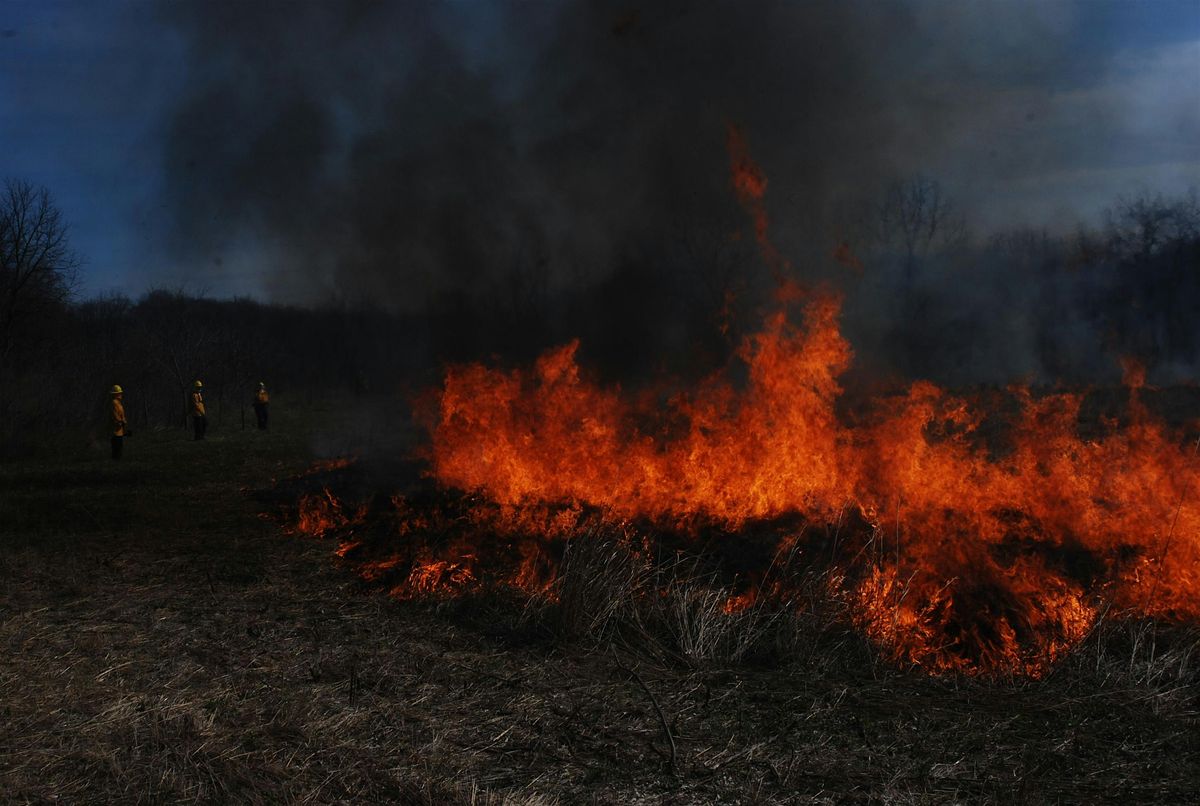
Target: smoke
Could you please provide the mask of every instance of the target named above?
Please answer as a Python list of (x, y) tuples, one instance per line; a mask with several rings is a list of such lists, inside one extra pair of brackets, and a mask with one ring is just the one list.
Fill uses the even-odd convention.
[[(165, 165), (173, 254), (197, 266), (236, 261), (256, 267), (268, 296), (282, 301), (365, 300), (446, 322), (443, 340), (470, 329), (489, 333), (448, 352), (468, 354), (480, 346), (531, 348), (549, 339), (580, 334), (601, 364), (619, 365), (687, 351), (716, 328), (731, 295), (749, 311), (769, 280), (746, 243), (748, 222), (730, 187), (724, 144), (727, 124), (739, 125), (766, 175), (772, 239), (805, 279), (847, 276), (830, 255), (838, 243), (862, 237), (862, 213), (890, 181), (925, 171), (947, 178), (963, 211), (985, 204), (991, 182), (1088, 139), (1087, 132), (1056, 135), (1052, 147), (1016, 135), (1009, 119), (1052, 89), (1068, 86), (1079, 69), (1063, 44), (1074, 23), (1071, 5), (850, 0), (637, 3), (579, 0), (560, 3), (270, 0), (253, 3), (199, 1), (168, 4), (162, 13), (187, 42), (190, 71), (186, 87), (170, 110)], [(932, 305), (954, 306), (958, 289), (978, 294), (978, 283), (943, 271)], [(896, 323), (884, 287), (860, 315)], [(1026, 368), (1031, 348), (1019, 359), (994, 362), (1004, 372)], [(722, 353), (721, 338), (710, 336), (709, 353)], [(529, 331), (512, 345), (514, 321)], [(489, 326), (477, 313), (502, 309)]]

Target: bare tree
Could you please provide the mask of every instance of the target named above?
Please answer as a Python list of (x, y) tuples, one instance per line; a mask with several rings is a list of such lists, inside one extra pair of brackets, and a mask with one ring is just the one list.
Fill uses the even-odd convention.
[(34, 332), (37, 324), (48, 310), (61, 307), (69, 298), (73, 289), (78, 262), (68, 243), (68, 229), (47, 190), (21, 180), (8, 180), (0, 196), (0, 366), (7, 362), (20, 338)]
[(963, 241), (966, 236), (965, 224), (944, 192), (938, 181), (920, 176), (906, 180), (893, 182), (886, 190), (878, 211), (878, 239), (882, 244), (900, 248), (904, 255), (906, 280), (911, 282), (918, 259), (935, 247), (947, 247)]
[(1110, 253), (1120, 260), (1146, 261), (1169, 245), (1193, 241), (1200, 236), (1200, 194), (1195, 187), (1188, 193), (1174, 199), (1168, 199), (1159, 194), (1153, 196), (1145, 194), (1134, 197), (1119, 197), (1115, 206), (1105, 211), (1105, 233)]
[(894, 360), (911, 374), (924, 374), (928, 369), (928, 357), (934, 353), (940, 337), (929, 318), (933, 297), (928, 289), (922, 289), (918, 281), (919, 268), (929, 259), (965, 245), (967, 240), (966, 225), (938, 181), (921, 176), (892, 182), (885, 190), (879, 203), (872, 211), (875, 245), (885, 257), (900, 259), (900, 274), (895, 303), (895, 333), (889, 344), (896, 354)]

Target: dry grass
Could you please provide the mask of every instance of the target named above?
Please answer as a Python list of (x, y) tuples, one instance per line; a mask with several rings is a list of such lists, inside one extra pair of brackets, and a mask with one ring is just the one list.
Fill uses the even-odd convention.
[(858, 652), (859, 659), (869, 656), (869, 647), (849, 629), (843, 603), (830, 599), (830, 591), (836, 589), (824, 575), (801, 569), (788, 554), (777, 559), (763, 585), (786, 575), (789, 600), (783, 602), (763, 598), (736, 605), (736, 591), (722, 584), (717, 572), (701, 557), (655, 559), (652, 537), (638, 537), (597, 524), (587, 528), (567, 544), (559, 574), (547, 592), (524, 605), (521, 624), (541, 627), (556, 640), (603, 651), (614, 644), (662, 664), (699, 669), (737, 665), (749, 661), (791, 666), (801, 660), (815, 664), (838, 652)]
[[(877, 661), (863, 643), (813, 607), (783, 616), (753, 609), (725, 615), (725, 597), (698, 568), (658, 566), (606, 540), (578, 541), (566, 563), (557, 605), (524, 612), (506, 600), (427, 605), (390, 601), (329, 562), (329, 545), (284, 536), (241, 490), (293, 472), (307, 460), (303, 445), (215, 440), (200, 453), (168, 436), (119, 469), (86, 457), (44, 467), (0, 467), (0, 791), (6, 801), (134, 802), (695, 803), (1189, 802), (1200, 774), (1195, 635), (1110, 619), (1047, 681), (994, 685), (898, 672)], [(669, 573), (682, 582), (670, 596), (638, 597)]]

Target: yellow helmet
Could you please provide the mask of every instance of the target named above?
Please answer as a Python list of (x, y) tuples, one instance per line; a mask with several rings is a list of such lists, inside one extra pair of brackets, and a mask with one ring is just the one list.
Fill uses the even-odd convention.
[(265, 388), (265, 382), (261, 382), (260, 380), (259, 385), (260, 388)]
[(113, 385), (110, 390), (110, 394), (115, 395), (123, 394), (123, 388), (119, 385)]
[(199, 389), (203, 387), (203, 383), (199, 380), (195, 380), (193, 385), (195, 389)]

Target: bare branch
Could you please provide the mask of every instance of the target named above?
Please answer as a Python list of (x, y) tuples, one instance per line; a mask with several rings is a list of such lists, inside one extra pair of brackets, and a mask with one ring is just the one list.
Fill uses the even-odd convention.
[(48, 311), (60, 307), (69, 300), (74, 286), (78, 261), (68, 245), (68, 232), (60, 211), (53, 203), (47, 190), (19, 180), (8, 180), (0, 194), (0, 363), (5, 363), (19, 341), (36, 337), (39, 323)]

